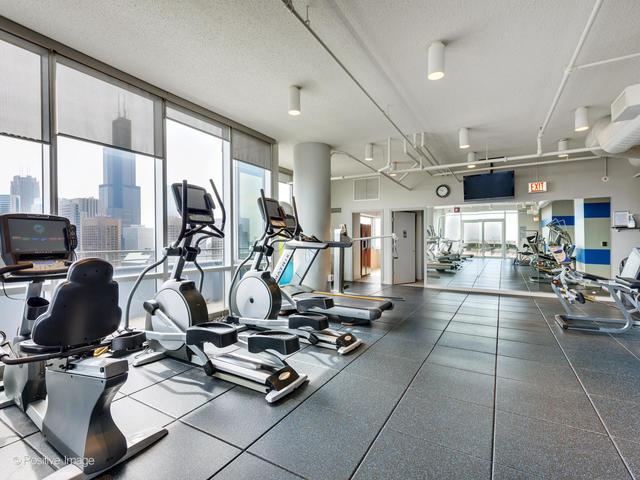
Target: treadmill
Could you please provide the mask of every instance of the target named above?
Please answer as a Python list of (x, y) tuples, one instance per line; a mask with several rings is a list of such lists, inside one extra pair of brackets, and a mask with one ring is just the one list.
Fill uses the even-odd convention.
[[(284, 243), (284, 250), (272, 272), (274, 278), (278, 283), (283, 295), (283, 303), (281, 309), (281, 313), (285, 314), (295, 310), (295, 302), (311, 298), (316, 298), (320, 295), (330, 297), (333, 301), (333, 306), (328, 308), (314, 307), (310, 311), (339, 318), (344, 324), (363, 324), (379, 319), (384, 311), (393, 309), (393, 303), (386, 298), (326, 291), (317, 291), (303, 284), (305, 278), (313, 263), (321, 251), (331, 248), (341, 251), (352, 246), (352, 241), (322, 241), (313, 236), (307, 236), (303, 234), (298, 220), (296, 204), (293, 198), (292, 214), (287, 214), (285, 220), (293, 239)], [(295, 269), (291, 263), (296, 251), (304, 251), (305, 263)], [(284, 277), (291, 275), (290, 279)]]

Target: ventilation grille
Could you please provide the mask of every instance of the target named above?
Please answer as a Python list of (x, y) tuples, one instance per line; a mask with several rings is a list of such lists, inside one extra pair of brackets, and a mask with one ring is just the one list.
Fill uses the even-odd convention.
[(368, 178), (358, 179), (354, 180), (354, 200), (378, 200), (379, 196), (380, 180), (378, 176), (373, 178)]

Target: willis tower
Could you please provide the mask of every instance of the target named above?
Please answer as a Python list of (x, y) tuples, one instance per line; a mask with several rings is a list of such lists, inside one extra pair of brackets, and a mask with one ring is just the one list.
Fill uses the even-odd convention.
[[(120, 220), (122, 228), (134, 225), (141, 225), (141, 194), (140, 187), (136, 185), (136, 159), (133, 153), (111, 148), (103, 148), (103, 183), (99, 187), (99, 208), (102, 215)], [(112, 123), (113, 144), (125, 148), (131, 149), (131, 135), (132, 131), (131, 120), (120, 114)]]

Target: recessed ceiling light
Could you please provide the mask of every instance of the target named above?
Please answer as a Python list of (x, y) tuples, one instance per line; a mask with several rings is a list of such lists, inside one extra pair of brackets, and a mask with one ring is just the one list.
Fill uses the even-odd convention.
[(300, 91), (300, 87), (296, 86), (289, 86), (289, 106), (288, 113), (292, 116), (296, 116), (301, 114)]
[(461, 149), (465, 149), (470, 147), (469, 138), (469, 129), (465, 127), (464, 127), (459, 130), (459, 148)]
[(445, 59), (445, 46), (442, 42), (438, 41), (431, 44), (428, 50), (428, 80), (437, 80), (442, 79), (445, 75), (444, 65)]

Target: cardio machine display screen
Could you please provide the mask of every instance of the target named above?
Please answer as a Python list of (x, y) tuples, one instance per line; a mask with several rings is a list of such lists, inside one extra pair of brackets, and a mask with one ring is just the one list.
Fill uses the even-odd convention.
[(64, 221), (52, 220), (20, 219), (8, 219), (8, 226), (9, 232), (10, 251), (18, 253), (65, 253), (68, 251), (65, 239), (66, 239), (65, 230), (68, 224)]
[(189, 210), (195, 210), (209, 212), (209, 207), (206, 202), (205, 197), (205, 192), (201, 189), (191, 188), (187, 188), (187, 203)]
[(272, 222), (273, 220), (281, 222), (283, 220), (281, 211), (279, 203), (277, 201), (270, 199), (265, 199), (266, 209), (266, 214), (269, 221)]
[(634, 248), (628, 258), (622, 271), (620, 275), (621, 277), (626, 278), (640, 279), (640, 248)]

